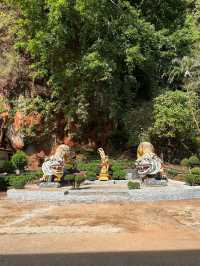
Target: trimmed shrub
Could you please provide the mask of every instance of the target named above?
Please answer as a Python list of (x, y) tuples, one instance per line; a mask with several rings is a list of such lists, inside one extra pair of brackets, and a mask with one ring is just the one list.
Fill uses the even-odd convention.
[(69, 182), (73, 187), (75, 189), (79, 189), (81, 183), (85, 181), (86, 177), (85, 179), (85, 176), (81, 176), (77, 175), (78, 176), (74, 175), (66, 175), (64, 178), (65, 181), (69, 181)]
[(185, 182), (192, 186), (199, 185), (200, 185), (200, 175), (193, 174), (189, 174), (185, 176)]
[(10, 186), (14, 187), (16, 189), (23, 189), (27, 182), (27, 180), (25, 176), (24, 175), (22, 176), (10, 176), (9, 178), (9, 182)]
[(2, 168), (2, 172), (9, 173), (13, 173), (15, 169), (15, 167), (12, 162), (13, 161), (5, 161)]
[(189, 165), (189, 159), (185, 158), (181, 160), (180, 165), (183, 166), (189, 167), (190, 163)]
[(12, 156), (11, 161), (15, 167), (15, 168), (20, 170), (24, 170), (24, 169), (27, 164), (27, 159), (26, 154), (22, 151), (18, 151)]
[(0, 191), (6, 191), (8, 186), (9, 186), (8, 179), (8, 178), (4, 176), (0, 176)]
[(200, 175), (200, 167), (195, 167), (191, 169), (191, 173), (195, 175)]
[(136, 189), (140, 189), (140, 183), (138, 182), (129, 181), (128, 184), (128, 188), (129, 190)]
[(167, 169), (167, 173), (173, 177), (177, 176), (179, 172), (175, 169)]
[(84, 177), (86, 176), (81, 176), (77, 175), (76, 177), (75, 175), (75, 188), (78, 189), (79, 189), (80, 186), (82, 182), (84, 182), (86, 178)]
[(27, 182), (30, 182), (38, 179), (42, 177), (43, 175), (44, 174), (40, 171), (29, 171), (31, 172), (28, 171), (24, 173), (25, 179), (26, 177)]
[(192, 166), (200, 165), (200, 161), (198, 157), (195, 155), (194, 155), (190, 157), (189, 160), (189, 165)]

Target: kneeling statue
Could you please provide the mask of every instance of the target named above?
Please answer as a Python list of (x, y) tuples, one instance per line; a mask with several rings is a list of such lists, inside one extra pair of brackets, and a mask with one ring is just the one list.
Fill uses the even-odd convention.
[(136, 167), (138, 174), (142, 179), (144, 182), (145, 177), (155, 177), (155, 179), (163, 179), (167, 180), (167, 179), (164, 173), (163, 164), (162, 160), (155, 154), (155, 152), (154, 148), (152, 144), (148, 142), (144, 142), (140, 143), (137, 150), (137, 154)]

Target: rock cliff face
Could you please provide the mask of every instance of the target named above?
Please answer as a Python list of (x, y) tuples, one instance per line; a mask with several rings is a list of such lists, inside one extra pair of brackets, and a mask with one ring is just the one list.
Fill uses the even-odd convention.
[[(60, 113), (55, 111), (56, 107), (51, 101), (51, 90), (44, 80), (33, 80), (30, 65), (30, 59), (28, 55), (21, 55), (16, 52), (14, 47), (15, 33), (15, 26), (17, 14), (1, 3), (0, 4), (0, 148), (8, 148), (14, 151), (24, 149), (30, 158), (29, 163), (30, 168), (36, 168), (40, 165), (44, 158), (53, 152), (59, 144), (64, 143), (72, 147), (79, 145), (85, 148), (96, 149), (99, 137), (94, 126), (88, 127), (84, 136), (80, 134), (81, 130), (81, 126), (63, 113), (62, 108)], [(106, 142), (108, 134), (112, 129), (109, 125), (105, 125), (105, 131), (100, 135), (102, 142)]]

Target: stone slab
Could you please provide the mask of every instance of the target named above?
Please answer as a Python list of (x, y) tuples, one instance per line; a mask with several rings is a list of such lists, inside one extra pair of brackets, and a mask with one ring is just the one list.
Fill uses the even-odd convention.
[(61, 186), (60, 183), (56, 182), (41, 182), (39, 185), (40, 188), (59, 188)]
[(157, 187), (162, 186), (167, 186), (168, 184), (168, 180), (163, 179), (159, 180), (158, 180), (154, 178), (145, 178), (143, 184), (146, 186), (159, 186)]

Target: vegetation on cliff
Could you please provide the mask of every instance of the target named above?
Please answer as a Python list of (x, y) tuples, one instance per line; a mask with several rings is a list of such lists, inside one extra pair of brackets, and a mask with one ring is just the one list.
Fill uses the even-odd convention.
[[(191, 154), (193, 150), (194, 137), (198, 131), (198, 123), (199, 119), (198, 108), (199, 102), (198, 98), (199, 90), (198, 80), (199, 60), (199, 19), (200, 5), (199, 0), (164, 0), (160, 1), (152, 0), (143, 1), (107, 0), (14, 0), (4, 0), (1, 6), (0, 29), (0, 47), (7, 55), (2, 56), (9, 66), (14, 66), (15, 71), (9, 72), (7, 65), (0, 76), (6, 78), (5, 70), (15, 76), (15, 81), (6, 83), (6, 96), (12, 106), (12, 117), (17, 111), (29, 115), (35, 113), (40, 113), (43, 128), (37, 131), (38, 126), (34, 124), (28, 129), (22, 126), (22, 131), (27, 143), (39, 142), (41, 135), (43, 140), (54, 135), (62, 141), (65, 136), (69, 136), (79, 143), (101, 145), (115, 149), (126, 148), (137, 144), (141, 140), (150, 138), (162, 148), (175, 149), (180, 148)], [(4, 45), (9, 42), (5, 38), (5, 23), (11, 31), (12, 40), (6, 50)], [(0, 70), (3, 65), (0, 60)], [(7, 59), (12, 55), (12, 60)], [(170, 107), (169, 101), (173, 103)]]

